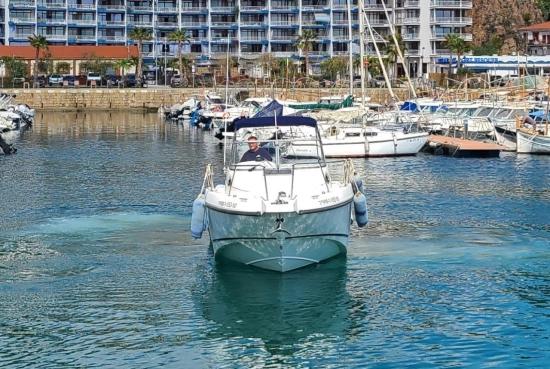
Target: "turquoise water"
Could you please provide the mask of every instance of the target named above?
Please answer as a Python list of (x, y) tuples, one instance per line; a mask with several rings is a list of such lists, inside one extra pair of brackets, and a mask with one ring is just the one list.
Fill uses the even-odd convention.
[(18, 154), (0, 158), (0, 368), (152, 368), (341, 368), (548, 367), (550, 356), (550, 213), (550, 157), (504, 154), (498, 159), (461, 159), (424, 155), (408, 158), (355, 159), (367, 190), (370, 222), (366, 229), (354, 228), (348, 256), (283, 275), (258, 270), (214, 263), (205, 238), (195, 241), (189, 235), (191, 204), (201, 187), (205, 164), (213, 163), (219, 180), (223, 151), (211, 133), (161, 122), (155, 114), (99, 113), (44, 113), (38, 115), (35, 127), (18, 138)]

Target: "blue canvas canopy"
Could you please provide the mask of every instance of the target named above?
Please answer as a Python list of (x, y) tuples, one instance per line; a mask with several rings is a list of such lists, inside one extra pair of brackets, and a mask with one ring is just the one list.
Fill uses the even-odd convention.
[(317, 123), (315, 119), (309, 117), (295, 116), (284, 116), (282, 115), (277, 117), (273, 116), (252, 117), (254, 118), (240, 120), (235, 122), (235, 130), (238, 130), (242, 128), (253, 128), (266, 127), (285, 126), (303, 126), (316, 127)]
[(269, 117), (276, 116), (282, 116), (283, 114), (283, 105), (282, 105), (275, 100), (273, 100), (256, 113), (253, 117), (255, 118), (264, 117), (271, 116)]

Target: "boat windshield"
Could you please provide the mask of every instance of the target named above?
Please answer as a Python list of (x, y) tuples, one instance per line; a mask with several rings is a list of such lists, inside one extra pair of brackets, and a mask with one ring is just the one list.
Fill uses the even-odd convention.
[[(266, 150), (272, 158), (273, 167), (277, 167), (290, 161), (297, 158), (309, 158), (324, 161), (324, 154), (316, 130), (310, 127), (280, 127), (277, 131), (272, 127), (268, 128), (255, 130), (254, 132), (240, 130), (235, 133), (229, 161), (230, 165), (239, 163), (244, 154), (249, 150), (248, 138), (252, 136), (257, 137), (260, 149)], [(257, 161), (264, 161), (261, 156)]]

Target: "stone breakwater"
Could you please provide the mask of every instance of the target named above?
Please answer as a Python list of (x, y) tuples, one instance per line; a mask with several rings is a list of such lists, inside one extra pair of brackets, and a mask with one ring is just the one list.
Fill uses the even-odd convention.
[[(88, 88), (20, 89), (0, 90), (0, 92), (16, 95), (15, 102), (26, 104), (38, 110), (71, 110), (94, 109), (104, 110), (115, 109), (132, 109), (155, 110), (164, 105), (169, 105), (186, 100), (194, 96), (201, 99), (206, 91), (201, 89), (158, 89), (149, 87), (141, 89), (104, 89)], [(263, 97), (268, 96), (278, 99), (285, 100), (292, 99), (298, 102), (311, 101), (317, 101), (323, 96), (348, 94), (348, 90), (328, 89), (296, 89), (290, 90), (280, 89), (274, 90), (270, 88), (259, 88), (255, 89), (247, 89), (231, 90), (229, 94), (236, 95), (239, 100), (249, 97)], [(368, 89), (367, 94), (371, 102), (380, 103), (390, 102), (390, 95), (386, 89)], [(395, 91), (401, 100), (407, 99), (411, 97), (406, 90)], [(225, 91), (218, 89), (218, 95), (225, 96)], [(358, 92), (354, 92), (357, 97)]]

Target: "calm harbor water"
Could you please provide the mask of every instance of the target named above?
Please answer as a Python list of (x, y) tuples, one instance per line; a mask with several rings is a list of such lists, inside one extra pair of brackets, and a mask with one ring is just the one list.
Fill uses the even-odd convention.
[(211, 133), (163, 122), (154, 114), (93, 112), (83, 113), (38, 113), (36, 125), (17, 140), (18, 154), (0, 158), (0, 368), (148, 368), (155, 367), (178, 368), (432, 368), (455, 367), (544, 368), (550, 360), (550, 185), (550, 157), (505, 153), (494, 159), (460, 159), (422, 155), (406, 158), (355, 159), (366, 186), (370, 220), (367, 229), (354, 228), (348, 255), (317, 266), (282, 275), (259, 270), (214, 263), (205, 238), (193, 241), (189, 233), (191, 205), (201, 187), (205, 164), (213, 163), (220, 180), (223, 151)]

